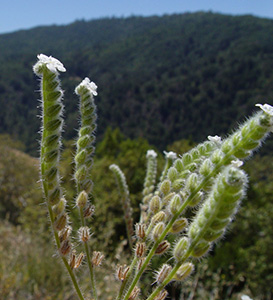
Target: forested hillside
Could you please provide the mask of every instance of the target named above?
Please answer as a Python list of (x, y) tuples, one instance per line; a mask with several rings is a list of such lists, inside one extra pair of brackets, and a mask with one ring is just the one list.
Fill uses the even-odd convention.
[(67, 26), (38, 27), (33, 29), (0, 35), (0, 133), (8, 133), (21, 140), (26, 146), (27, 151), (36, 154), (39, 125), (37, 103), (39, 97), (37, 81), (32, 72), (32, 66), (35, 62), (37, 53), (51, 55), (61, 60), (67, 69), (67, 73), (62, 74), (63, 86), (65, 90), (66, 122), (65, 134), (68, 139), (74, 137), (77, 124), (77, 99), (73, 93), (74, 88), (84, 76), (89, 76), (98, 86), (99, 95), (97, 99), (99, 117), (98, 136), (100, 137), (108, 126), (119, 127), (125, 135), (134, 138), (140, 136), (147, 138), (149, 142), (163, 150), (166, 145), (183, 138), (201, 141), (209, 134), (222, 134), (235, 126), (236, 122), (253, 111), (255, 103), (273, 103), (273, 20), (261, 19), (250, 16), (235, 17), (217, 14), (200, 12), (193, 14), (169, 15), (158, 17), (140, 17), (103, 19), (90, 21), (78, 21)]

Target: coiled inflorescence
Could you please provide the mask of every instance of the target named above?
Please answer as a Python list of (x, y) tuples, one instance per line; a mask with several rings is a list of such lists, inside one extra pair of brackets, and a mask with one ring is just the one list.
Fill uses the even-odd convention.
[(90, 172), (92, 167), (93, 161), (93, 156), (95, 149), (94, 145), (95, 139), (94, 131), (96, 130), (96, 119), (97, 121), (96, 107), (93, 96), (97, 95), (96, 91), (97, 87), (94, 82), (90, 82), (89, 78), (85, 78), (75, 89), (76, 94), (80, 96), (81, 127), (79, 131), (79, 137), (77, 141), (77, 150), (75, 158), (76, 169), (75, 172), (75, 178), (79, 192), (84, 190), (88, 193), (90, 193), (92, 189), (92, 181), (90, 177)]
[(59, 73), (58, 71), (64, 72), (66, 71), (61, 62), (51, 56), (49, 57), (41, 53), (38, 57), (38, 62), (34, 65), (33, 69), (36, 75), (38, 75), (41, 79), (42, 109), (43, 125), (42, 129), (41, 150), (41, 171), (44, 193), (49, 205), (54, 205), (58, 203), (62, 196), (58, 166), (60, 154), (60, 142), (63, 123), (62, 115), (63, 107), (62, 101), (63, 92), (60, 87), (60, 82), (58, 78)]
[(127, 233), (130, 246), (132, 247), (132, 237), (134, 233), (133, 226), (132, 210), (129, 195), (129, 191), (125, 176), (118, 166), (114, 164), (112, 164), (109, 168), (115, 175), (118, 187), (120, 192), (124, 214), (124, 215), (126, 226)]
[(193, 248), (192, 256), (199, 257), (205, 254), (210, 249), (210, 243), (222, 236), (226, 227), (230, 222), (237, 209), (239, 202), (245, 194), (245, 192), (247, 181), (247, 176), (244, 171), (232, 166), (227, 166), (223, 172), (219, 174), (213, 187), (208, 197), (189, 228), (188, 234)]

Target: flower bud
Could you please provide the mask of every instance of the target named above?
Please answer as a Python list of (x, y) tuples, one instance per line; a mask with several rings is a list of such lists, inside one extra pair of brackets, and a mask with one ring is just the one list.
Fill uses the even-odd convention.
[(182, 162), (184, 166), (186, 166), (191, 163), (193, 159), (190, 153), (185, 153), (182, 157)]
[(60, 230), (64, 229), (67, 224), (67, 221), (68, 217), (66, 213), (62, 213), (64, 214), (59, 215), (57, 219), (54, 223), (54, 226), (57, 231), (62, 231)]
[(192, 207), (196, 206), (197, 205), (203, 200), (204, 194), (202, 191), (198, 191), (194, 197), (189, 203), (188, 205)]
[(206, 232), (203, 237), (204, 240), (208, 242), (212, 242), (216, 240), (217, 239), (222, 236), (224, 230), (216, 231), (215, 231), (211, 229), (207, 231)]
[(194, 257), (198, 257), (198, 258), (204, 255), (208, 252), (210, 248), (210, 244), (207, 242), (201, 242), (197, 244), (194, 248), (191, 254)]
[(165, 228), (165, 224), (162, 222), (160, 222), (156, 224), (154, 228), (152, 233), (152, 237), (154, 241), (157, 241), (163, 232)]
[(205, 159), (201, 165), (199, 170), (200, 174), (206, 177), (207, 176), (210, 174), (214, 167), (212, 161), (209, 159)]
[(177, 179), (178, 175), (178, 174), (177, 170), (173, 167), (170, 167), (167, 174), (168, 179), (172, 182)]
[(180, 173), (183, 171), (184, 167), (181, 159), (177, 159), (174, 164), (174, 166), (179, 174)]
[(78, 196), (76, 202), (77, 207), (82, 208), (84, 208), (86, 205), (88, 200), (88, 196), (86, 192), (85, 191), (81, 191), (81, 192)]
[(163, 198), (162, 203), (163, 205), (167, 205), (176, 193), (172, 192), (173, 193), (170, 193), (166, 196)]
[(172, 183), (172, 187), (174, 191), (178, 191), (182, 189), (185, 184), (185, 180), (181, 178), (180, 178), (176, 180)]
[(182, 237), (176, 244), (174, 248), (173, 255), (176, 260), (179, 261), (182, 259), (188, 247), (189, 242), (187, 237)]
[(173, 224), (171, 230), (171, 232), (175, 234), (181, 232), (188, 224), (188, 222), (186, 218), (181, 218), (183, 219), (177, 219)]
[(48, 201), (49, 199), (49, 204), (51, 205), (55, 205), (60, 201), (61, 195), (61, 191), (59, 187), (56, 187), (54, 190), (49, 192)]
[(61, 200), (55, 205), (54, 205), (52, 209), (54, 218), (56, 218), (56, 217), (64, 212), (66, 206), (66, 202), (65, 198), (61, 198)]
[(81, 165), (84, 164), (87, 157), (86, 149), (81, 150), (75, 157), (75, 160), (77, 164)]
[(188, 262), (183, 264), (182, 264), (176, 273), (174, 277), (175, 280), (180, 281), (181, 281), (188, 277), (194, 270), (194, 265), (192, 263)]
[(159, 222), (164, 222), (166, 218), (166, 216), (165, 212), (161, 211), (160, 210), (157, 214), (152, 217), (151, 223), (153, 224), (157, 224)]
[(172, 199), (169, 205), (169, 209), (170, 211), (173, 215), (177, 213), (178, 212), (180, 207), (181, 207), (182, 202), (181, 198), (179, 194), (176, 194)]
[(159, 212), (161, 205), (160, 197), (159, 196), (155, 196), (150, 200), (149, 207), (150, 211), (154, 214), (158, 212)]
[(198, 175), (196, 173), (192, 173), (188, 178), (186, 184), (186, 188), (190, 193), (194, 191), (197, 188), (198, 184)]
[(165, 196), (169, 194), (171, 189), (171, 181), (167, 179), (166, 179), (161, 183), (160, 188), (160, 190)]

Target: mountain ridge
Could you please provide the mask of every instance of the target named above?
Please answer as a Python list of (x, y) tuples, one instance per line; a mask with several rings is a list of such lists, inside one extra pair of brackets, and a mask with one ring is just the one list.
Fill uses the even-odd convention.
[(33, 151), (37, 146), (39, 122), (36, 117), (38, 112), (36, 99), (40, 94), (32, 92), (39, 87), (31, 69), (39, 52), (59, 58), (67, 68), (67, 73), (61, 75), (62, 85), (65, 90), (66, 122), (66, 138), (70, 139), (74, 136), (77, 125), (77, 99), (73, 93), (75, 85), (86, 76), (97, 83), (99, 95), (97, 101), (99, 115), (98, 126), (99, 138), (108, 126), (119, 127), (126, 136), (133, 137), (142, 136), (161, 149), (176, 140), (183, 138), (190, 138), (197, 142), (203, 139), (209, 134), (222, 134), (231, 128), (246, 115), (254, 111), (254, 104), (266, 98), (270, 105), (273, 101), (272, 87), (273, 83), (272, 69), (273, 65), (273, 20), (258, 18), (251, 16), (231, 16), (219, 14), (199, 12), (161, 16), (102, 19), (87, 21), (77, 21), (68, 25), (39, 27), (8, 34), (0, 35), (0, 61), (2, 71), (0, 75), (0, 104), (3, 108), (0, 113), (0, 133), (9, 133), (27, 144), (27, 151)]

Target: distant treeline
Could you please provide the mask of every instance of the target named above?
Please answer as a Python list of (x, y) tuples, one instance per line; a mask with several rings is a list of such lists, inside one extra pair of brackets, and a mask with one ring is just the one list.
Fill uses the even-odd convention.
[(138, 17), (103, 19), (88, 21), (78, 21), (66, 26), (57, 26), (41, 27), (0, 35), (0, 133), (8, 133), (25, 144), (27, 152), (36, 153), (39, 126), (37, 102), (40, 93), (35, 93), (39, 87), (36, 79), (32, 72), (32, 65), (36, 62), (36, 54), (43, 53), (53, 56), (61, 60), (67, 69), (67, 73), (61, 75), (65, 91), (66, 121), (65, 136), (68, 140), (74, 136), (78, 121), (77, 110), (77, 98), (74, 94), (74, 86), (87, 76), (97, 84), (99, 94), (97, 101), (99, 118), (98, 123), (98, 137), (100, 138), (108, 126), (120, 128), (125, 135), (132, 138), (143, 137), (163, 151), (164, 146), (182, 138), (191, 139), (197, 142), (204, 139), (208, 135), (221, 134), (236, 126), (236, 122), (253, 111), (255, 103), (273, 103), (273, 20), (256, 18), (252, 16), (242, 16), (238, 17), (200, 12), (201, 13), (169, 15), (158, 17)]

